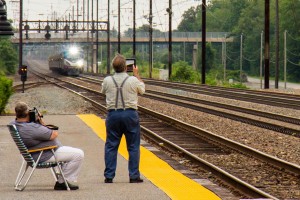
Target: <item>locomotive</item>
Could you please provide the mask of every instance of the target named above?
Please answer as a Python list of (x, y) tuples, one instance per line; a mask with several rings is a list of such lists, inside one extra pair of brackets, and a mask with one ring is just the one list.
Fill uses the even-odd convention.
[(78, 47), (72, 46), (58, 54), (53, 55), (48, 58), (49, 68), (50, 70), (59, 72), (59, 73), (70, 76), (78, 76), (79, 74), (83, 72), (84, 62), (84, 54), (83, 50), (79, 49)]

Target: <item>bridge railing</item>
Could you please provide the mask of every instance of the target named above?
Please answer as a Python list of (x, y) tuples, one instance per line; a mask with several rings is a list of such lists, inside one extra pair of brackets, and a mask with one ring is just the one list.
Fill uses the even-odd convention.
[[(172, 38), (177, 39), (175, 38), (182, 39), (186, 39), (188, 40), (189, 38), (193, 39), (197, 38), (201, 39), (202, 37), (202, 32), (172, 32)], [(68, 36), (70, 39), (75, 38), (79, 39), (77, 38), (83, 39), (92, 37), (92, 33), (83, 32), (79, 32), (75, 33), (70, 32), (69, 31)], [(206, 38), (209, 39), (225, 39), (227, 33), (225, 32), (207, 32), (206, 34)], [(153, 32), (153, 37), (154, 39), (158, 38), (168, 40), (169, 36), (169, 32)], [(45, 38), (45, 32), (38, 33), (34, 32), (29, 32), (28, 35), (29, 35), (29, 39), (41, 39)], [(66, 38), (66, 34), (65, 32), (53, 33), (55, 32), (50, 32), (52, 38), (62, 39)], [(136, 32), (136, 38), (149, 38), (149, 32)], [(105, 32), (99, 32), (98, 36), (100, 40), (101, 39), (106, 39), (107, 37), (107, 33)], [(131, 33), (124, 35), (124, 33), (121, 37), (133, 38), (132, 33)], [(111, 38), (117, 38), (118, 36), (116, 32), (111, 32)], [(19, 39), (19, 33), (15, 33), (14, 37), (12, 38), (16, 39)], [(93, 36), (95, 39), (96, 35), (94, 32)], [(23, 36), (23, 40), (26, 40), (25, 36)]]

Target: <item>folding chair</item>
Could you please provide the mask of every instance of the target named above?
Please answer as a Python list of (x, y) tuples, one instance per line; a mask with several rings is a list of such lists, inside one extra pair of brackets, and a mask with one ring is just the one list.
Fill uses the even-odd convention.
[[(15, 185), (15, 190), (19, 191), (23, 191), (25, 188), (35, 169), (39, 169), (50, 168), (54, 177), (55, 181), (57, 181), (58, 177), (61, 175), (67, 188), (67, 190), (70, 190), (69, 186), (62, 171), (61, 165), (65, 162), (61, 162), (57, 161), (56, 156), (55, 158), (56, 162), (39, 162), (40, 159), (44, 151), (48, 150), (52, 151), (54, 156), (55, 156), (54, 151), (54, 149), (58, 146), (51, 146), (38, 149), (36, 149), (28, 150), (19, 134), (17, 127), (14, 125), (7, 125), (9, 129), (10, 133), (20, 152), (23, 158), (23, 161), (16, 180)], [(28, 177), (24, 184), (22, 186), (22, 180), (26, 173), (26, 172), (30, 166), (32, 169), (28, 176)], [(34, 152), (40, 152), (37, 160), (36, 162), (30, 154)], [(57, 167), (58, 171), (54, 168)]]

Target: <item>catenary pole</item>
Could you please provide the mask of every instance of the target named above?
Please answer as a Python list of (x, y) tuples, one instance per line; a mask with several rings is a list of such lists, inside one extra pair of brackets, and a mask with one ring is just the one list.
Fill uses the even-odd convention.
[(152, 17), (153, 19), (152, 12), (152, 0), (150, 0), (150, 5), (149, 22), (149, 38), (150, 36), (149, 45), (149, 78), (152, 78), (152, 73), (153, 57), (153, 32)]
[(172, 12), (173, 14), (172, 7), (172, 0), (169, 0), (169, 7), (168, 11), (169, 15), (169, 51), (168, 58), (169, 68), (168, 66), (169, 70), (169, 80), (172, 74)]
[(242, 83), (242, 76), (243, 62), (243, 34), (241, 34), (240, 43), (240, 83)]
[(108, 13), (107, 28), (107, 73), (109, 76), (110, 72), (110, 57), (111, 59), (110, 50), (110, 0), (107, 0), (108, 8), (107, 6)]
[(23, 63), (22, 64), (23, 56), (22, 57), (23, 49), (23, 40), (22, 29), (23, 13), (23, 0), (20, 0), (20, 5), (19, 3), (20, 9), (20, 14), (19, 19), (20, 17), (19, 24), (19, 67), (21, 67)]
[(275, 3), (276, 16), (275, 25), (275, 36), (276, 40), (275, 49), (275, 88), (278, 89), (279, 85), (279, 4), (278, 0), (276, 0)]
[(265, 83), (264, 88), (267, 89), (269, 89), (269, 73), (270, 57), (270, 53), (269, 36), (269, 29), (270, 23), (269, 19), (270, 15), (270, 0), (265, 0), (265, 42), (264, 47), (265, 45), (264, 52), (264, 61), (265, 69), (264, 68), (265, 73), (264, 75), (265, 81), (264, 79)]
[(286, 76), (287, 74), (286, 75), (287, 69), (287, 50), (286, 48), (287, 42), (286, 38), (287, 34), (287, 30), (285, 30), (284, 35), (284, 87), (286, 90), (286, 83), (287, 79)]
[(99, 0), (97, 0), (96, 3), (96, 10), (97, 8), (96, 17), (96, 32), (97, 30), (96, 35), (96, 73), (98, 73), (98, 59), (99, 43), (99, 32), (98, 28), (99, 14)]
[(202, 80), (201, 78), (202, 84), (205, 84), (205, 80), (206, 66), (206, 0), (202, 0)]
[(263, 57), (263, 30), (261, 33), (261, 40), (260, 55), (260, 87), (262, 90), (262, 71)]
[(133, 0), (133, 57), (136, 58), (136, 0)]
[(118, 53), (121, 53), (120, 44), (120, 33), (121, 35), (120, 30), (120, 9), (121, 11), (120, 4), (120, 0), (118, 0)]

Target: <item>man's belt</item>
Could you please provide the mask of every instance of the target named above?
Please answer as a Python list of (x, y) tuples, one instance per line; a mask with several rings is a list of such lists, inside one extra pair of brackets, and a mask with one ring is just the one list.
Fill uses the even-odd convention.
[(133, 108), (126, 108), (124, 109), (109, 109), (108, 112), (119, 111), (133, 110), (137, 110)]

